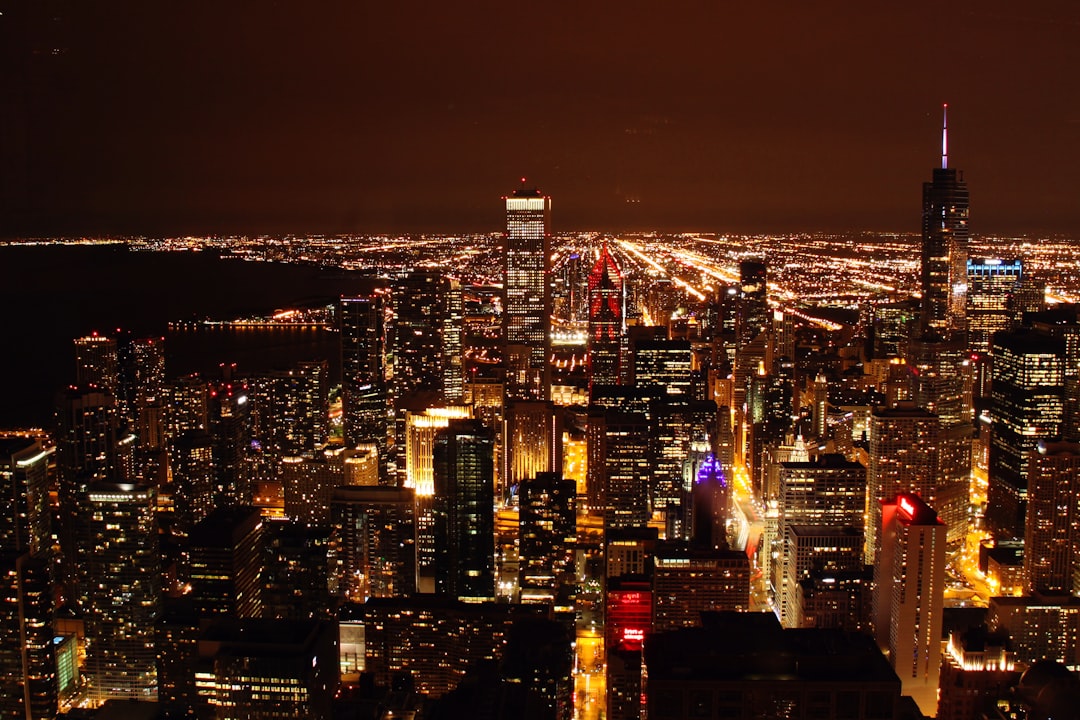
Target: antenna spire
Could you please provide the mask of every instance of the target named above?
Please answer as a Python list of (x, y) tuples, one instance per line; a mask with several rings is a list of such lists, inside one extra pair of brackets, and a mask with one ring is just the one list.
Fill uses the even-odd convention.
[(943, 106), (943, 120), (942, 143), (942, 164), (941, 166), (943, 169), (948, 167), (948, 157), (947, 134), (947, 102)]

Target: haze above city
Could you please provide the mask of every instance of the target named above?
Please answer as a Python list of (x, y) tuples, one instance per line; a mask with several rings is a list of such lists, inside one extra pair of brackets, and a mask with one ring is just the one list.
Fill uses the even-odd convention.
[(1076, 90), (1080, 9), (1074, 3), (916, 2), (889, 5), (596, 2), (582, 4), (301, 2), (144, 4), (126, 1), (89, 4), (3, 0), (0, 19), (5, 106), (0, 137), (0, 236), (121, 233), (456, 232), (497, 230), (502, 222), (498, 201), (524, 176), (554, 198), (554, 229), (768, 232), (873, 230), (911, 232), (919, 228), (919, 186), (938, 162), (942, 103), (949, 103), (950, 164), (963, 170), (972, 192), (971, 224), (974, 234), (1080, 234), (1080, 94)]

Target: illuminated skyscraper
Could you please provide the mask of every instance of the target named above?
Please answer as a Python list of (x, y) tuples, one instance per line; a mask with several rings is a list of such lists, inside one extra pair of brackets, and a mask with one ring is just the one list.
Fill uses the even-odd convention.
[(867, 507), (866, 542), (866, 564), (876, 564), (881, 550), (881, 501), (895, 497), (897, 493), (912, 493), (921, 496), (926, 503), (934, 502), (937, 498), (939, 479), (940, 422), (937, 416), (910, 403), (904, 403), (895, 408), (875, 407), (870, 419)]
[[(605, 530), (645, 526), (649, 520), (648, 483), (650, 472), (649, 449), (649, 424), (644, 414), (619, 412), (615, 410), (594, 412), (590, 412), (588, 430), (588, 449), (590, 473), (590, 503), (595, 511), (603, 514)], [(597, 468), (596, 474), (591, 471), (593, 467)]]
[(263, 522), (258, 509), (250, 507), (218, 508), (194, 527), (189, 536), (190, 574), (191, 593), (197, 614), (204, 618), (222, 615), (240, 618), (260, 617), (262, 613), (261, 580), (263, 561)]
[(934, 329), (945, 333), (963, 329), (967, 273), (969, 194), (961, 171), (948, 167), (947, 122), (942, 137), (942, 165), (933, 171), (933, 181), (923, 185), (921, 272), (922, 307), (921, 326), (923, 330)]
[(472, 602), (495, 599), (494, 535), (494, 442), (491, 432), (476, 420), (453, 420), (436, 435), (433, 455), (435, 550), (435, 584), (436, 592)]
[(925, 715), (936, 710), (940, 670), (946, 557), (946, 528), (937, 515), (918, 495), (902, 493), (879, 503), (883, 532), (879, 562), (875, 564), (874, 627), (879, 646), (886, 652), (902, 684), (904, 693), (913, 697)]
[(550, 323), (552, 308), (550, 281), (550, 221), (551, 197), (541, 195), (537, 189), (528, 189), (523, 186), (505, 199), (507, 216), (506, 246), (504, 252), (504, 285), (506, 301), (503, 310), (507, 371), (507, 397), (524, 399), (547, 399), (549, 392)]
[(437, 271), (417, 269), (396, 283), (393, 289), (394, 316), (392, 338), (394, 404), (400, 417), (404, 401), (412, 395), (428, 395), (438, 404), (459, 402), (462, 394), (462, 354), (463, 308), (460, 282)]
[(52, 633), (53, 595), (45, 556), (34, 556), (25, 552), (7, 552), (0, 548), (0, 638), (4, 638), (0, 645), (0, 717), (23, 720), (46, 720), (56, 717), (58, 685)]
[(619, 384), (622, 370), (621, 352), (624, 316), (624, 287), (622, 275), (606, 244), (602, 248), (599, 258), (591, 270), (588, 281), (588, 316), (589, 388), (596, 384)]
[(520, 483), (527, 479), (534, 478), (541, 472), (562, 473), (562, 443), (563, 427), (561, 410), (549, 401), (510, 400), (506, 405), (502, 435), (503, 443), (502, 459), (503, 467), (499, 477), (504, 497), (508, 497)]
[(255, 413), (258, 417), (258, 434), (263, 452), (278, 461), (287, 456), (313, 456), (329, 439), (329, 366), (325, 360), (301, 362), (291, 369), (269, 372), (252, 379)]
[(51, 510), (49, 500), (49, 481), (47, 473), (47, 465), (51, 450), (46, 451), (38, 440), (16, 436), (6, 437), (0, 436), (0, 551), (41, 553), (51, 546)]
[(767, 302), (767, 265), (759, 260), (744, 260), (739, 263), (740, 284), (738, 296), (737, 325), (738, 343), (740, 347), (750, 342), (769, 327), (772, 319)]
[(989, 351), (992, 336), (996, 332), (1010, 329), (1012, 322), (1012, 314), (1010, 310), (1010, 299), (1023, 274), (1023, 262), (1018, 259), (1008, 260), (981, 258), (967, 260), (967, 313), (968, 347), (975, 352), (985, 353)]
[(156, 495), (153, 489), (145, 486), (113, 483), (96, 483), (79, 495), (80, 532), (78, 546), (78, 561), (80, 605), (84, 612), (86, 633), (86, 671), (89, 681), (91, 699), (96, 703), (111, 699), (155, 700), (157, 692), (155, 625), (158, 616), (161, 578), (156, 519)]
[(691, 376), (692, 359), (692, 350), (690, 340), (677, 340), (657, 339), (639, 341), (634, 344), (633, 355), (634, 383), (639, 387), (651, 385), (661, 388), (668, 394), (696, 397)]
[(576, 486), (574, 480), (563, 480), (559, 473), (544, 472), (523, 481), (520, 486), (519, 517), (520, 561), (519, 584), (522, 602), (540, 602), (553, 603), (559, 608), (573, 611), (574, 555), (576, 544)]
[(370, 597), (406, 597), (416, 592), (416, 530), (414, 508), (414, 492), (413, 488), (363, 487), (337, 487), (331, 503), (332, 533), (332, 574), (338, 594), (359, 603)]
[(118, 381), (118, 365), (117, 344), (115, 339), (99, 335), (96, 332), (90, 335), (74, 339), (76, 370), (76, 385), (93, 385), (114, 395), (117, 391)]
[(342, 400), (344, 442), (348, 446), (372, 443), (379, 448), (380, 477), (385, 479), (389, 428), (388, 395), (386, 372), (385, 296), (381, 290), (362, 296), (341, 298), (338, 308), (342, 357)]
[(1065, 343), (1062, 338), (1025, 330), (998, 334), (993, 337), (991, 354), (993, 358), (991, 400), (992, 434), (990, 440), (986, 524), (997, 538), (1023, 537), (1028, 485), (1028, 454), (1037, 447), (1039, 441), (1060, 438), (1063, 432)]
[(1028, 458), (1028, 496), (1024, 541), (1024, 566), (1028, 592), (1049, 595), (1075, 595), (1080, 577), (1080, 444), (1061, 442), (1040, 442), (1036, 450), (1030, 452)]

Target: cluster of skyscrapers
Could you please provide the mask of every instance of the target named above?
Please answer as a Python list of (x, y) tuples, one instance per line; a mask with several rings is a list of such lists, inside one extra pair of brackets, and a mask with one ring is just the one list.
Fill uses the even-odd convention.
[[(339, 390), (325, 358), (252, 374), (224, 364), (218, 377), (167, 376), (163, 338), (90, 335), (75, 340), (75, 382), (57, 394), (54, 432), (0, 437), (0, 717), (53, 718), (61, 709), (110, 707), (108, 701), (145, 701), (162, 717), (431, 717), (591, 717), (597, 684), (607, 718), (780, 717), (894, 718), (916, 713), (966, 719), (1039, 710), (1028, 665), (1060, 685), (1080, 666), (1080, 328), (1075, 307), (1044, 308), (1043, 288), (1019, 258), (969, 258), (968, 189), (945, 150), (923, 193), (920, 298), (882, 297), (841, 330), (824, 331), (770, 294), (768, 258), (744, 257), (728, 279), (694, 295), (642, 269), (615, 237), (591, 237), (552, 248), (550, 198), (524, 184), (507, 198), (502, 287), (481, 287), (444, 270), (418, 268), (394, 277), (367, 276), (334, 306), (342, 375)], [(989, 608), (960, 613), (965, 573), (986, 584)], [(591, 665), (580, 662), (585, 645), (603, 647)]]

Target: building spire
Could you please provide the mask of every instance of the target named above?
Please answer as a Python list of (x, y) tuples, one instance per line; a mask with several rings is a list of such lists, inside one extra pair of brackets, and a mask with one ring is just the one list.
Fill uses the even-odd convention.
[(947, 102), (943, 106), (943, 120), (942, 143), (942, 167), (943, 169), (948, 167), (947, 127)]

